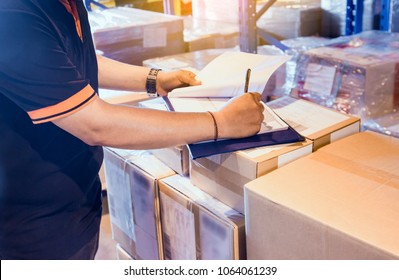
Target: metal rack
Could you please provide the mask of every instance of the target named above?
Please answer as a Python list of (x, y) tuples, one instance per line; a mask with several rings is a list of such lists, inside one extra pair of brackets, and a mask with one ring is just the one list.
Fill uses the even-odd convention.
[(390, 31), (390, 24), (391, 6), (391, 0), (382, 0), (381, 6), (380, 25), (380, 30), (386, 31)]
[[(240, 50), (246, 52), (253, 53), (257, 53), (258, 36), (270, 43), (283, 50), (289, 49), (285, 45), (265, 31), (261, 30), (256, 27), (256, 21), (278, 0), (270, 0), (264, 4), (264, 5), (257, 13), (256, 8), (256, 0), (239, 0), (240, 33)], [(347, 0), (346, 19), (346, 35), (356, 34), (362, 32), (363, 24), (364, 0)], [(391, 0), (380, 0), (381, 9), (380, 22), (380, 30), (390, 31)]]
[[(350, 35), (360, 33), (362, 30), (363, 17), (364, 5), (364, 0), (347, 0), (346, 19), (346, 35)], [(389, 31), (390, 29), (391, 0), (380, 0), (380, 8), (381, 12), (380, 17), (379, 29), (385, 31)]]
[(241, 51), (251, 53), (257, 53), (258, 36), (270, 43), (283, 50), (289, 49), (277, 39), (263, 30), (258, 29), (256, 25), (256, 21), (278, 0), (270, 0), (263, 5), (261, 9), (257, 13), (256, 8), (256, 0), (239, 0), (239, 16), (240, 20), (239, 24), (240, 38), (239, 36), (240, 49)]
[(346, 11), (346, 23), (345, 34), (348, 35), (360, 33), (362, 31), (363, 19), (364, 4), (364, 0), (347, 0)]

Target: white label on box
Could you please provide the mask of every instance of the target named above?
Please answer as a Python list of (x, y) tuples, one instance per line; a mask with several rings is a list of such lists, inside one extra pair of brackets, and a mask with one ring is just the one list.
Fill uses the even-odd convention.
[(160, 28), (145, 28), (143, 31), (143, 46), (144, 48), (165, 47), (167, 46), (167, 30), (168, 29), (159, 27)]
[(292, 161), (299, 158), (312, 153), (313, 146), (311, 145), (307, 145), (307, 146), (297, 149), (285, 154), (280, 155), (278, 158), (278, 166), (279, 168), (284, 165), (287, 164)]
[(283, 97), (269, 103), (269, 105), (277, 114), (302, 135), (306, 137), (307, 136), (325, 129), (350, 118), (343, 114), (307, 101), (290, 98), (285, 98)]
[(333, 142), (343, 138), (356, 133), (359, 132), (360, 126), (360, 124), (359, 123), (355, 123), (351, 125), (350, 125), (332, 133), (331, 132), (330, 141)]
[(111, 222), (121, 229), (132, 241), (136, 242), (135, 232), (135, 228), (133, 214), (129, 179), (125, 169), (121, 169), (120, 166), (111, 161), (105, 161), (105, 169), (107, 189), (110, 217)]
[(333, 84), (335, 76), (336, 70), (334, 67), (319, 65), (321, 64), (309, 63), (306, 70), (306, 78), (304, 86), (304, 89), (314, 92), (319, 93), (323, 96), (331, 95), (332, 91)]
[(161, 192), (160, 194), (161, 200), (161, 211), (164, 245), (165, 259), (180, 260), (196, 260), (196, 254), (195, 230), (194, 221), (194, 214), (178, 203)]
[(201, 251), (201, 259), (206, 260), (229, 260), (233, 259), (233, 243), (231, 234), (232, 232), (232, 228), (230, 228), (225, 224), (216, 219), (208, 214), (200, 210), (200, 229)]

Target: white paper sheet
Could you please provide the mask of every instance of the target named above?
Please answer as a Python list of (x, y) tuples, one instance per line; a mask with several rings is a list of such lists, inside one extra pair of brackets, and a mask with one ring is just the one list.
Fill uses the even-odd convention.
[(251, 68), (251, 76), (249, 86), (249, 92), (263, 92), (266, 84), (271, 75), (283, 64), (290, 59), (290, 56), (282, 55), (263, 55), (240, 52), (235, 52), (227, 51), (213, 60), (198, 73), (196, 78), (202, 82), (200, 86), (195, 86), (175, 89), (169, 93), (169, 97), (233, 97), (244, 93), (244, 86), (247, 69)]

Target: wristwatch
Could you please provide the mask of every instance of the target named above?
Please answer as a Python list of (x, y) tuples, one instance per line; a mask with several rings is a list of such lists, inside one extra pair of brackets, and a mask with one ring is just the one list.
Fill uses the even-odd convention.
[(152, 97), (156, 97), (160, 95), (157, 94), (156, 87), (156, 81), (158, 72), (162, 70), (160, 69), (151, 68), (147, 77), (146, 82), (146, 88), (148, 96)]

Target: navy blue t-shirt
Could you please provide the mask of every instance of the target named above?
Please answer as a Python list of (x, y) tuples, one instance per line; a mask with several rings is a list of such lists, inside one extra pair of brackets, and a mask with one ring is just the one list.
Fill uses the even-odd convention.
[(101, 188), (98, 173), (103, 157), (102, 148), (98, 146), (90, 146), (54, 125), (51, 121), (73, 113), (91, 102), (98, 91), (98, 78), (97, 63), (86, 11), (81, 0), (76, 0), (76, 5), (69, 5), (67, 0), (0, 0), (0, 259), (67, 259), (75, 253), (98, 232), (101, 215)]

